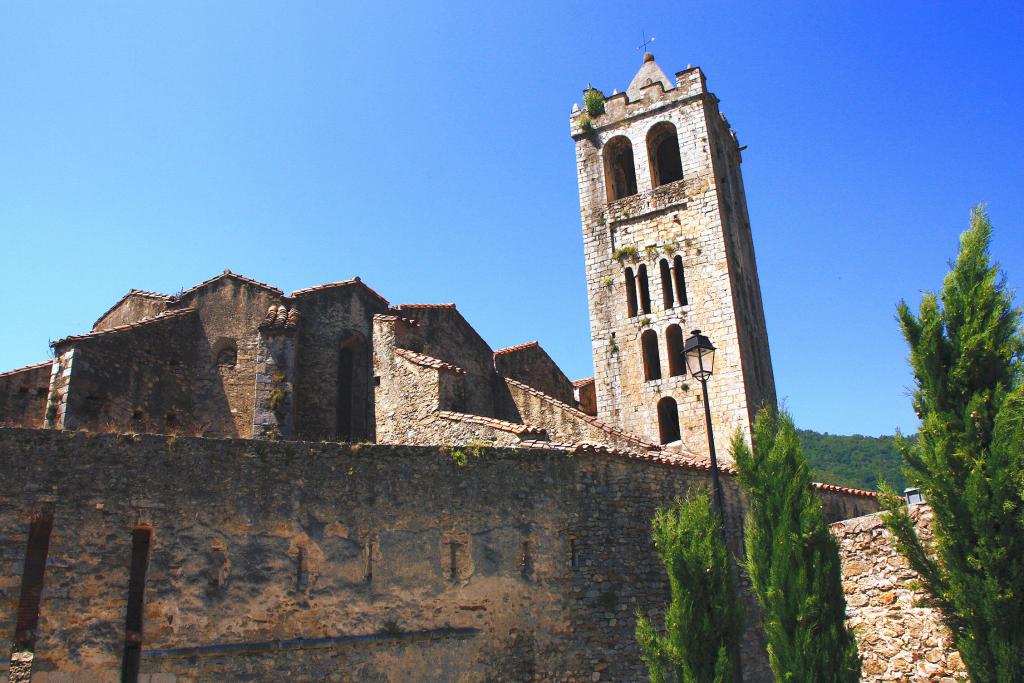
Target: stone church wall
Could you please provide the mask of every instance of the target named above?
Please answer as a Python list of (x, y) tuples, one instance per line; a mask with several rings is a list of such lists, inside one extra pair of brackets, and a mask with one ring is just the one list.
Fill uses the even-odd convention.
[(43, 426), (46, 409), (52, 365), (52, 361), (47, 361), (0, 374), (0, 425), (4, 426), (38, 428)]
[(570, 406), (576, 405), (572, 383), (557, 365), (536, 341), (516, 347), (497, 351), (494, 355), (494, 366), (498, 373), (506, 377), (516, 380), (536, 389)]

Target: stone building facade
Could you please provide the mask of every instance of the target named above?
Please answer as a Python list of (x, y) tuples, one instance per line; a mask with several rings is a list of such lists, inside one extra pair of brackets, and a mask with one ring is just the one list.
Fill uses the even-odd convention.
[(721, 433), (730, 434), (738, 427), (748, 434), (754, 412), (762, 405), (775, 405), (776, 397), (763, 309), (740, 169), (741, 147), (698, 68), (688, 68), (669, 80), (650, 54), (626, 90), (606, 98), (602, 115), (575, 108), (571, 116), (571, 131), (575, 139), (595, 375), (597, 414), (610, 423), (672, 448), (701, 451), (706, 447), (701, 386), (687, 374), (682, 355), (683, 342), (693, 329), (700, 328), (717, 346), (714, 377), (708, 386), (713, 418)]

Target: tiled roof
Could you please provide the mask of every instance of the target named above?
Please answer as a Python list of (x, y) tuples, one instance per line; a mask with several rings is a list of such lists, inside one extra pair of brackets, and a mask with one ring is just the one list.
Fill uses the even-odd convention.
[[(536, 440), (524, 440), (521, 445), (528, 448), (548, 449), (559, 450), (574, 454), (582, 453), (587, 454), (603, 454), (635, 460), (640, 460), (689, 469), (706, 471), (710, 471), (710, 462), (705, 459), (698, 459), (663, 450), (656, 451), (627, 449), (584, 443), (561, 443)], [(719, 471), (733, 476), (736, 472), (734, 468), (727, 466), (719, 465)]]
[(547, 433), (544, 429), (523, 424), (509, 422), (495, 418), (464, 413), (438, 410), (436, 415), (447, 419), (477, 424), (512, 433), (521, 436), (531, 436), (538, 440), (547, 439)]
[(175, 300), (175, 297), (165, 294), (146, 291), (132, 288), (109, 308), (95, 321), (94, 326), (113, 311), (128, 298), (134, 296), (171, 302)]
[(877, 497), (880, 495), (876, 492), (870, 491), (846, 487), (816, 482), (812, 482), (812, 486), (822, 491), (843, 493), (845, 494), (862, 496), (867, 497)]
[(271, 305), (265, 317), (258, 327), (262, 330), (293, 331), (297, 329), (300, 317), (299, 311), (293, 307), (290, 310), (282, 305)]
[(50, 343), (51, 347), (55, 347), (70, 342), (112, 334), (123, 332), (151, 324), (181, 317), (195, 312), (196, 308), (191, 307), (182, 309), (162, 312), (158, 315), (144, 318), (136, 322), (107, 329), (78, 335), (69, 336)]
[(441, 369), (451, 371), (457, 374), (466, 374), (466, 371), (456, 366), (431, 356), (400, 348), (395, 348), (395, 354), (407, 359), (415, 364), (436, 369)]
[(416, 320), (395, 315), (383, 314), (374, 314), (373, 317), (374, 320), (390, 321), (395, 322), (400, 322), (413, 327), (419, 326), (419, 321)]
[(392, 312), (399, 312), (403, 310), (424, 309), (438, 309), (440, 308), (455, 309), (456, 305), (453, 303), (443, 303), (439, 304), (400, 304), (391, 308)]
[(364, 283), (358, 276), (353, 279), (323, 284), (294, 291), (290, 296), (295, 297), (336, 287), (351, 286), (357, 285), (367, 292), (381, 301), (385, 306), (389, 306), (389, 302), (382, 296)]
[(506, 382), (535, 396), (549, 403), (556, 405), (559, 409), (568, 411), (580, 419), (614, 436), (633, 442), (638, 446), (646, 450), (661, 450), (660, 446), (647, 441), (633, 434), (623, 431), (560, 401), (516, 380), (505, 377)]
[(0, 377), (10, 376), (15, 374), (40, 368), (52, 365), (53, 360), (48, 360), (42, 362), (36, 363), (0, 373)]
[(588, 377), (575, 380), (572, 383), (573, 387), (578, 388), (590, 384), (594, 383), (595, 379), (594, 377)]
[(228, 277), (253, 285), (266, 289), (280, 296), (283, 296), (283, 291), (270, 285), (235, 273), (226, 268), (222, 273), (200, 283), (178, 294), (176, 298), (179, 300), (212, 283), (220, 279)]
[(539, 341), (532, 341), (515, 346), (497, 350), (494, 353), (495, 356), (505, 354), (512, 353), (529, 348), (535, 347), (539, 347)]

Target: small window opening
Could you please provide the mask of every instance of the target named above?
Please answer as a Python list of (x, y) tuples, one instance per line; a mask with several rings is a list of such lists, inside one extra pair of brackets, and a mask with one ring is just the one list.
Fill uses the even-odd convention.
[(621, 135), (609, 141), (605, 146), (604, 153), (605, 176), (608, 201), (612, 201), (637, 194), (637, 185), (632, 146), (628, 138)]
[(458, 548), (461, 544), (456, 541), (449, 541), (449, 578), (454, 581), (458, 579), (458, 560), (457, 562)]
[(677, 132), (675, 126), (667, 122), (661, 122), (650, 129), (647, 137), (648, 157), (651, 169), (652, 186), (656, 187), (682, 179), (683, 175)]
[(681, 440), (680, 431), (678, 410), (676, 401), (671, 397), (663, 397), (657, 404), (660, 438), (662, 444), (666, 444)]
[(178, 423), (178, 418), (175, 412), (170, 412), (165, 415), (165, 423), (167, 427), (176, 427)]
[(640, 306), (643, 314), (651, 314), (651, 304), (646, 265), (642, 264), (638, 266), (637, 274), (637, 278), (639, 289)]
[(336, 431), (335, 436), (338, 441), (351, 441), (353, 433), (352, 427), (353, 415), (355, 356), (351, 342), (340, 349), (338, 358), (336, 412)]
[(135, 422), (141, 421), (144, 417), (144, 412), (141, 410), (134, 410), (131, 417), (132, 421)]
[(216, 353), (216, 362), (217, 366), (227, 368), (235, 367), (237, 363), (237, 342), (233, 339), (223, 339), (218, 342)]
[(684, 375), (686, 370), (685, 359), (683, 355), (683, 336), (679, 325), (673, 324), (666, 329), (667, 348), (669, 364), (669, 370), (670, 376), (679, 376)]
[(523, 541), (521, 546), (520, 569), (521, 576), (528, 579), (532, 576), (533, 570), (533, 560), (531, 550), (531, 546), (529, 541)]
[(570, 551), (570, 569), (579, 569), (579, 555), (575, 539), (569, 539)]
[(37, 398), (41, 398), (46, 396), (48, 392), (48, 388), (44, 387), (37, 388), (35, 393)]
[(627, 301), (627, 313), (628, 317), (633, 317), (637, 315), (637, 304), (636, 281), (632, 268), (626, 268), (625, 273), (625, 282)]
[(53, 523), (52, 513), (44, 512), (31, 521), (16, 619), (14, 651), (34, 650), (47, 555)]
[(673, 284), (671, 274), (671, 267), (666, 259), (661, 259), (659, 263), (660, 267), (660, 274), (663, 298), (663, 303), (665, 310), (671, 309), (674, 305)]
[(24, 395), (29, 393), (29, 387), (25, 386), (21, 386), (18, 390), (18, 393)]
[(300, 546), (297, 551), (296, 562), (296, 588), (299, 592), (305, 590), (308, 585), (309, 577), (308, 564), (304, 548)]
[(684, 306), (688, 304), (688, 299), (686, 291), (686, 287), (682, 256), (676, 255), (673, 262), (673, 272), (677, 298), (680, 304)]
[(661, 379), (661, 372), (657, 338), (656, 331), (648, 329), (643, 332), (641, 336), (642, 355), (645, 380), (649, 381), (654, 380)]
[(145, 585), (145, 578), (148, 567), (149, 552), (151, 540), (151, 529), (147, 527), (136, 527), (132, 533), (132, 549), (129, 582), (129, 591), (125, 625), (125, 641), (121, 681), (135, 682), (138, 678), (143, 638), (144, 597)]
[(374, 542), (373, 538), (369, 538), (365, 547), (366, 556), (365, 571), (364, 578), (367, 583), (371, 583), (373, 578), (373, 564)]

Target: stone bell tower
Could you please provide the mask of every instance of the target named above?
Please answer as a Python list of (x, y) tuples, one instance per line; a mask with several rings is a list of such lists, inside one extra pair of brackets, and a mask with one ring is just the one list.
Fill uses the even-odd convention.
[(657, 442), (698, 453), (708, 451), (700, 383), (687, 374), (681, 348), (690, 331), (699, 327), (717, 347), (714, 376), (707, 383), (715, 429), (721, 452), (737, 426), (749, 435), (751, 421), (761, 404), (775, 404), (776, 394), (763, 309), (740, 167), (742, 149), (698, 68), (686, 68), (670, 80), (649, 53), (625, 92), (614, 94), (589, 112), (574, 105), (570, 123), (576, 151), (595, 374), (598, 418)]

